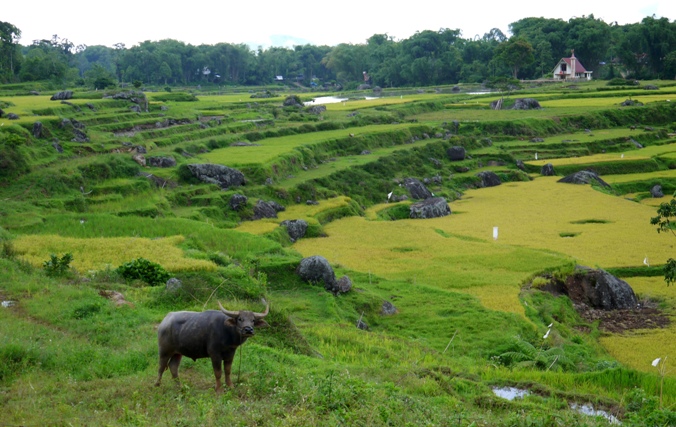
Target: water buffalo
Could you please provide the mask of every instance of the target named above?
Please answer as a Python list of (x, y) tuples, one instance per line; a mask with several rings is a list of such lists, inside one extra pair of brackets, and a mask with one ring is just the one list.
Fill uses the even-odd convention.
[(231, 367), (237, 347), (254, 335), (254, 327), (265, 327), (270, 326), (262, 319), (269, 313), (269, 304), (266, 304), (265, 312), (259, 313), (244, 310), (238, 311), (228, 311), (218, 302), (221, 311), (211, 310), (200, 312), (182, 311), (169, 313), (160, 324), (158, 330), (159, 362), (158, 378), (155, 385), (159, 387), (164, 370), (169, 368), (174, 379), (178, 380), (178, 370), (182, 356), (186, 356), (194, 360), (207, 357), (211, 358), (213, 368), (216, 379), (216, 392), (222, 392), (221, 376), (222, 372), (221, 363), (224, 362), (226, 386), (232, 387), (231, 374)]

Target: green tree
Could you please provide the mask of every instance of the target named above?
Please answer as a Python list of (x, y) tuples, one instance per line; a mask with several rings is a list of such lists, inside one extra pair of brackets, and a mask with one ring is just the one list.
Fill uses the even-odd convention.
[(511, 69), (513, 78), (517, 80), (519, 70), (523, 67), (527, 66), (534, 62), (533, 47), (528, 41), (523, 38), (517, 37), (512, 37), (507, 41), (499, 45), (496, 49), (496, 59), (500, 61)]
[(16, 75), (16, 69), (21, 63), (21, 56), (18, 42), (21, 36), (21, 31), (13, 25), (7, 22), (0, 21), (0, 82), (5, 82), (12, 81)]
[[(674, 229), (674, 222), (676, 219), (676, 198), (672, 198), (670, 202), (660, 204), (660, 205), (657, 211), (658, 216), (652, 217), (650, 221), (652, 225), (657, 225), (657, 232), (669, 232), (676, 236), (676, 232)], [(676, 260), (669, 258), (664, 267), (664, 272), (665, 280), (668, 286), (675, 282), (676, 282)]]
[(98, 63), (95, 63), (84, 73), (85, 77), (85, 82), (96, 89), (104, 89), (108, 87), (116, 86), (116, 77), (112, 72), (108, 70)]

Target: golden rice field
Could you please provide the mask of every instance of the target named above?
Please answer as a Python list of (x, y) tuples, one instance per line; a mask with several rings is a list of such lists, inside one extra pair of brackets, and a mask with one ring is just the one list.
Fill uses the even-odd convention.
[[(10, 120), (5, 117), (0, 118), (0, 125), (6, 126), (8, 125), (22, 123), (32, 123), (38, 120), (56, 119), (56, 116), (34, 116), (33, 111), (38, 110), (55, 107), (60, 107), (59, 101), (50, 101), (51, 94), (46, 96), (42, 95), (38, 96), (20, 96), (4, 98), (0, 98), (0, 101), (10, 102), (15, 105), (2, 109), (7, 113), (14, 113), (20, 116), (18, 120)], [(88, 101), (82, 101), (83, 104)]]
[[(587, 186), (556, 183), (557, 177), (542, 177), (530, 182), (509, 183), (496, 187), (466, 191), (465, 197), (450, 204), (453, 214), (446, 217), (427, 220), (369, 221), (376, 208), (367, 214), (367, 218), (355, 217), (341, 219), (325, 226), (328, 238), (300, 240), (293, 245), (303, 256), (322, 255), (331, 262), (359, 271), (370, 272), (383, 277), (451, 289), (475, 295), (487, 308), (519, 313), (524, 313), (518, 295), (522, 282), (535, 272), (572, 262), (600, 268), (640, 266), (647, 255), (656, 265), (662, 263), (673, 254), (674, 241), (655, 231), (648, 221), (654, 214), (654, 208), (598, 192)], [(498, 227), (498, 240), (492, 240), (493, 227)]]
[(43, 263), (50, 259), (50, 254), (54, 254), (60, 257), (67, 253), (72, 253), (74, 258), (71, 265), (80, 272), (99, 271), (117, 267), (136, 258), (144, 258), (154, 262), (159, 263), (169, 271), (175, 272), (182, 271), (215, 271), (216, 265), (210, 261), (187, 258), (182, 249), (177, 246), (184, 241), (184, 236), (176, 236), (155, 239), (130, 237), (90, 238), (84, 239), (51, 235), (21, 235), (14, 240), (14, 245), (21, 259), (36, 267), (42, 267)]
[(582, 100), (578, 98), (562, 99), (546, 101), (541, 101), (540, 103), (543, 108), (550, 108), (573, 107), (583, 105), (586, 107), (610, 107), (615, 105), (619, 107), (621, 103), (628, 99), (646, 104), (656, 102), (676, 102), (676, 95), (667, 93), (665, 94), (655, 94), (635, 96), (624, 95), (611, 97), (589, 97)]
[[(673, 356), (676, 352), (676, 313), (672, 308), (671, 313), (672, 324), (667, 328), (661, 329), (650, 329), (631, 331), (620, 334), (615, 334), (601, 337), (600, 342), (615, 359), (624, 364), (640, 371), (656, 373), (656, 368), (651, 365), (652, 361), (658, 357)], [(676, 293), (673, 287), (666, 287), (663, 277), (640, 277), (626, 279), (640, 297), (649, 297), (667, 302), (669, 307), (676, 307)], [(672, 376), (676, 374), (673, 368), (676, 360), (670, 360), (669, 367)]]
[[(603, 153), (587, 156), (562, 158), (533, 160), (525, 162), (530, 165), (538, 166), (542, 166), (547, 163), (551, 163), (554, 167), (562, 165), (599, 163), (613, 161), (628, 161), (652, 158), (676, 153), (676, 143), (646, 147), (641, 149), (631, 150), (621, 153)], [(670, 172), (672, 176), (676, 177), (676, 171), (663, 171)]]

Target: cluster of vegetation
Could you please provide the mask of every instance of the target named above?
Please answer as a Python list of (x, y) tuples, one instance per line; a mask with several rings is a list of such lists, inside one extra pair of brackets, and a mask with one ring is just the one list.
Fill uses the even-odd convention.
[(19, 44), (21, 31), (10, 23), (0, 22), (0, 82), (24, 82), (50, 79), (59, 85), (76, 83), (102, 89), (122, 82), (155, 85), (259, 85), (275, 83), (277, 76), (307, 85), (317, 82), (326, 89), (353, 88), (363, 81), (363, 71), (368, 70), (369, 82), (383, 87), (484, 82), (497, 77), (532, 78), (548, 77), (559, 58), (570, 56), (571, 49), (595, 78), (615, 78), (624, 75), (633, 79), (676, 78), (676, 24), (665, 18), (646, 17), (639, 23), (621, 25), (609, 24), (591, 15), (569, 19), (524, 18), (509, 25), (510, 39), (498, 29), (492, 29), (481, 37), (463, 38), (460, 29), (425, 30), (399, 42), (385, 34), (375, 34), (362, 44), (340, 44), (334, 47), (306, 45), (289, 48), (273, 47), (254, 51), (244, 44), (191, 45), (175, 40), (145, 41), (131, 47), (119, 43), (113, 47), (77, 45), (56, 36), (24, 46)]
[[(48, 95), (21, 95), (28, 85), (0, 85), (0, 106), (21, 119), (0, 118), (0, 201), (0, 400), (5, 424), (244, 425), (345, 425), (608, 426), (616, 416), (626, 426), (659, 426), (676, 424), (676, 380), (669, 364), (676, 349), (676, 328), (672, 323), (662, 328), (607, 332), (599, 322), (582, 317), (567, 297), (545, 292), (550, 278), (565, 278), (577, 264), (605, 268), (626, 279), (645, 304), (673, 318), (676, 308), (673, 287), (664, 285), (663, 268), (673, 256), (673, 239), (655, 230), (673, 231), (673, 204), (649, 195), (657, 183), (668, 197), (676, 190), (676, 114), (676, 87), (665, 81), (640, 82), (661, 87), (650, 93), (631, 85), (607, 86), (605, 82), (523, 84), (505, 89), (505, 105), (520, 97), (536, 98), (545, 108), (538, 110), (491, 110), (496, 94), (472, 95), (469, 90), (384, 91), (380, 99), (364, 99), (360, 92), (345, 92), (345, 100), (318, 111), (302, 106), (284, 106), (285, 98), (303, 102), (315, 96), (255, 88), (266, 97), (245, 100), (241, 93), (209, 94), (209, 88), (166, 91), (164, 81), (149, 94), (125, 91), (76, 89), (69, 102), (50, 101)], [(180, 386), (167, 380), (157, 389), (157, 325), (169, 311), (217, 309), (217, 300), (229, 309), (261, 311), (263, 297), (270, 304), (269, 325), (241, 347), (232, 369), (236, 388), (214, 396), (212, 365), (205, 360), (183, 360)], [(300, 279), (295, 272), (303, 256), (325, 256), (338, 276), (349, 275), (354, 291), (336, 296)], [(411, 194), (404, 183), (413, 176), (450, 204), (451, 216), (424, 220), (410, 220)], [(215, 163), (242, 171), (245, 185), (227, 188), (194, 177), (189, 164)], [(595, 169), (609, 185), (565, 185), (555, 181), (579, 169)], [(306, 235), (293, 241), (284, 220), (305, 220)], [(285, 206), (274, 217), (259, 219), (259, 201)], [(479, 172), (493, 172), (503, 184), (485, 189)], [(523, 397), (508, 401), (495, 393), (505, 387), (523, 391)], [(587, 416), (575, 409), (589, 404), (608, 417)], [(462, 160), (450, 160), (448, 150), (462, 146), (468, 155)], [(557, 177), (539, 175), (546, 163), (552, 163)], [(642, 106), (619, 107), (629, 97), (642, 100)], [(384, 314), (385, 302), (392, 303), (394, 314)], [(78, 129), (88, 140), (74, 138)]]

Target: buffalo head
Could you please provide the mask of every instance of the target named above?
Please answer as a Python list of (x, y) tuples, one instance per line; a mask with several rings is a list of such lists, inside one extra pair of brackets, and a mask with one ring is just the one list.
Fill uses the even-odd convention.
[(238, 330), (236, 331), (244, 337), (254, 336), (254, 327), (267, 327), (270, 325), (262, 319), (269, 314), (269, 303), (266, 307), (265, 312), (259, 313), (245, 310), (235, 311), (231, 311), (227, 310), (218, 302), (221, 311), (228, 317), (224, 324), (233, 326)]

